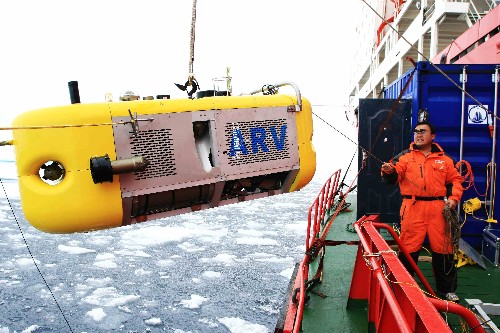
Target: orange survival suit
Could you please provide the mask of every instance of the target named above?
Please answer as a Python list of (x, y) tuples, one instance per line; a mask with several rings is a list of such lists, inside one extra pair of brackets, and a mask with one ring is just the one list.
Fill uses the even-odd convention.
[[(416, 263), (419, 252), (426, 235), (428, 236), (433, 257), (433, 267), (436, 279), (437, 291), (448, 292), (456, 290), (456, 273), (448, 266), (453, 265), (453, 250), (450, 235), (445, 235), (445, 221), (442, 213), (445, 204), (444, 197), (455, 200), (458, 204), (463, 193), (462, 178), (455, 166), (453, 159), (445, 153), (439, 145), (433, 142), (431, 148), (431, 153), (426, 157), (413, 142), (409, 148), (393, 158), (392, 163), (396, 171), (391, 174), (381, 173), (387, 183), (399, 183), (401, 193), (403, 200), (400, 211), (401, 233), (400, 238)], [(413, 275), (411, 267), (406, 261), (404, 256), (400, 255), (400, 259)], [(448, 271), (455, 276), (449, 276)]]

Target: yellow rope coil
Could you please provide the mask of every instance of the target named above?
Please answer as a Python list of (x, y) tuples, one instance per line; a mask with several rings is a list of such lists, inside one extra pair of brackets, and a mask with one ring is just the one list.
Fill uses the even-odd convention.
[(481, 201), (477, 198), (473, 198), (464, 202), (463, 206), (463, 210), (464, 210), (466, 214), (471, 214), (475, 211), (481, 208)]

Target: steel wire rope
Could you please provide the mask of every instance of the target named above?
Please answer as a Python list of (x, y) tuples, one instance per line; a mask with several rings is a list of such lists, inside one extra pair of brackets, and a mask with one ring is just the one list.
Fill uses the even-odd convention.
[[(469, 93), (463, 89), (445, 73), (433, 63), (423, 54), (416, 48), (398, 31), (370, 5), (364, 0), (362, 0), (369, 8), (393, 30), (413, 49), (421, 56), (431, 64), (434, 68), (454, 85), (480, 105), (483, 109), (499, 120), (500, 118), (495, 115), (474, 97)], [(454, 250), (458, 247), (458, 238), (456, 238), (460, 233), (460, 229), (455, 229), (460, 226), (459, 217), (455, 220), (452, 216), (449, 206), (447, 210), (446, 206), (443, 211), (443, 215), (448, 223), (450, 229), (446, 230), (452, 235), (452, 242)], [(395, 107), (393, 106), (382, 127), (377, 134), (377, 136), (371, 148), (373, 148), (377, 141), (383, 129), (391, 117)], [(416, 67), (415, 67), (404, 87), (401, 91), (395, 104), (399, 101), (415, 73)], [(418, 188), (421, 188), (408, 178), (405, 178)], [(426, 192), (425, 187), (421, 191)]]
[[(337, 210), (337, 209), (340, 205), (340, 211), (343, 211), (349, 207), (350, 207), (351, 203), (346, 203), (343, 199), (346, 194), (342, 193), (342, 188), (348, 185), (344, 183), (344, 182), (347, 175), (350, 169), (355, 156), (356, 156), (357, 152), (358, 151), (355, 151), (351, 158), (350, 162), (346, 170), (345, 170), (343, 178), (338, 186), (340, 187), (335, 191), (335, 192), (330, 199), (333, 201), (332, 206), (331, 204), (331, 209)], [(356, 186), (352, 186), (348, 190), (349, 193), (354, 190)], [(339, 196), (336, 203), (335, 198), (337, 195)]]
[[(154, 121), (154, 118), (147, 118), (141, 119), (137, 118), (137, 115), (133, 116), (129, 108), (129, 111), (130, 120), (126, 121), (110, 122), (97, 123), (75, 124), (48, 125), (43, 125), (11, 127), (0, 127), (0, 131), (4, 130), (8, 130), (12, 131), (17, 130), (26, 130), (49, 129), (59, 129), (70, 128), (93, 127), (104, 126), (127, 125), (131, 125), (133, 130), (138, 127), (138, 122), (142, 121), (146, 121), (150, 122)], [(8, 140), (6, 141), (0, 141), (0, 145), (13, 145), (13, 140)], [(110, 114), (111, 117), (111, 110), (109, 110)]]
[(348, 137), (348, 136), (331, 124), (314, 112), (311, 113), (328, 126), (332, 128), (334, 130), (339, 134), (351, 142), (371, 156), (381, 163), (386, 163), (361, 145), (352, 139)]
[[(329, 221), (325, 226), (322, 231), (322, 235), (319, 239), (324, 242), (333, 222), (340, 211), (346, 199), (358, 177), (360, 173), (364, 167), (362, 166), (358, 171), (348, 188), (342, 199), (339, 203), (332, 216), (330, 216)], [(361, 145), (350, 138), (332, 125), (314, 112), (311, 113), (327, 125), (333, 129), (360, 148), (365, 150)], [(384, 162), (376, 156), (370, 152), (368, 153), (383, 164)]]
[(465, 90), (451, 78), (439, 68), (412, 44), (396, 29), (384, 18), (369, 4), (364, 0), (361, 1), (366, 4), (377, 16), (381, 19), (403, 40), (409, 45), (409, 47), (415, 51), (427, 61), (441, 74), (455, 86), (469, 97), (475, 102), (490, 115), (500, 121), (500, 117), (496, 115), (490, 110), (486, 107), (473, 96)]
[(49, 125), (31, 126), (9, 127), (0, 127), (0, 130), (25, 130), (48, 129), (70, 128), (89, 127), (107, 126), (122, 125), (126, 125), (131, 123), (129, 122), (110, 122), (108, 123), (97, 123), (81, 124), (77, 124), (55, 125)]
[[(411, 74), (401, 91), (396, 100), (393, 104), (390, 111), (379, 130), (375, 139), (370, 149), (372, 151), (380, 136), (392, 117), (404, 93), (409, 85), (416, 70), (415, 66), (414, 69)], [(411, 58), (407, 57), (411, 62), (415, 65), (414, 61)]]
[(191, 84), (193, 82), (192, 81), (194, 77), (194, 57), (195, 35), (195, 31), (196, 19), (197, 9), (196, 11), (197, 0), (193, 0), (192, 15), (191, 25), (190, 38), (190, 49), (189, 70), (189, 79)]
[[(378, 161), (383, 164), (385, 162), (373, 154), (372, 151), (380, 136), (385, 127), (392, 117), (394, 112), (397, 107), (398, 103), (401, 99), (410, 82), (412, 77), (415, 72), (415, 68), (410, 77), (410, 78), (402, 89), (398, 97), (394, 103), (389, 113), (385, 119), (383, 124), (377, 133), (377, 135), (369, 150), (363, 147), (357, 142), (349, 138), (344, 134), (318, 115), (316, 113), (312, 112), (315, 116), (324, 122), (333, 129), (353, 143), (360, 148), (369, 155), (373, 157)], [(411, 59), (409, 60), (413, 63)]]
[(25, 237), (20, 224), (18, 220), (4, 185), (2, 180), (0, 177), (0, 184), (4, 193), (10, 209), (13, 216), (15, 220), (24, 242), (32, 260), (38, 272), (50, 293), (56, 305), (64, 319), (69, 329), (72, 333), (74, 332), (60, 305), (55, 296), (38, 265), (33, 255)]

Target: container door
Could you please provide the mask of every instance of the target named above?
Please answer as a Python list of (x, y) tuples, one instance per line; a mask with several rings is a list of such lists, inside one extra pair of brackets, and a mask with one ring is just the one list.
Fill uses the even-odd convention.
[(362, 169), (358, 178), (357, 213), (358, 220), (361, 216), (368, 214), (380, 214), (382, 222), (391, 223), (399, 223), (399, 210), (401, 203), (401, 197), (398, 185), (387, 185), (380, 176), (381, 161), (388, 161), (403, 150), (408, 148), (412, 140), (411, 129), (411, 99), (400, 100), (390, 118), (386, 121), (396, 103), (396, 99), (360, 99), (359, 106), (359, 129), (358, 140), (359, 144), (358, 159), (358, 170)]

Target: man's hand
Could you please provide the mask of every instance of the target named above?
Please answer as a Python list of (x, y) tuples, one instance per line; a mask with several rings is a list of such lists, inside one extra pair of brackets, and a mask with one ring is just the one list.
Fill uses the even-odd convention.
[(391, 174), (393, 173), (395, 169), (393, 165), (390, 163), (384, 163), (381, 168), (382, 172), (386, 173), (387, 174)]
[(453, 209), (457, 206), (457, 202), (455, 200), (451, 199), (447, 199), (447, 203), (450, 208)]

